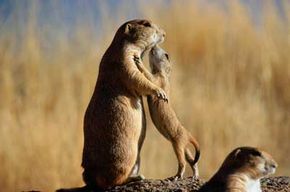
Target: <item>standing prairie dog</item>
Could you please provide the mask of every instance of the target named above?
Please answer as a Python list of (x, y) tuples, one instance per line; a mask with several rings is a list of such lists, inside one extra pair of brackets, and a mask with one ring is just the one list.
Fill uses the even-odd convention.
[(264, 177), (274, 173), (277, 167), (277, 164), (273, 158), (267, 153), (256, 148), (250, 147), (239, 147), (232, 151), (226, 158), (221, 166), (217, 172), (200, 190), (200, 192), (262, 192), (261, 188), (260, 179)]
[(133, 20), (125, 23), (118, 29), (111, 44), (103, 56), (99, 68), (99, 73), (94, 92), (86, 111), (84, 119), (84, 143), (82, 163), (82, 167), (84, 168), (83, 179), (87, 186), (91, 188), (106, 188), (122, 184), (129, 181), (134, 178), (142, 178), (138, 176), (140, 152), (145, 136), (145, 114), (141, 97), (146, 95), (155, 95), (160, 99), (167, 100), (165, 92), (159, 87), (147, 79), (138, 69), (134, 61), (134, 55), (142, 56), (145, 51), (150, 49), (155, 45), (162, 42), (165, 36), (165, 32), (152, 22), (145, 20)]
[[(160, 100), (154, 95), (150, 95), (148, 98), (148, 104), (151, 117), (154, 124), (160, 133), (167, 139), (171, 142), (176, 155), (178, 160), (178, 171), (174, 179), (182, 178), (185, 170), (186, 160), (190, 165), (193, 171), (194, 176), (198, 177), (198, 169), (196, 164), (199, 158), (200, 154), (199, 144), (195, 139), (182, 125), (179, 121), (175, 113), (170, 104)], [(150, 66), (152, 73), (151, 73), (139, 62), (140, 60), (136, 55), (135, 61), (140, 71), (151, 81), (162, 88), (166, 93), (169, 97), (170, 85), (169, 80), (171, 69), (171, 65), (168, 54), (164, 50), (157, 46), (154, 46), (150, 51), (149, 56), (149, 60)], [(196, 152), (194, 158), (188, 147), (189, 144), (193, 144)]]

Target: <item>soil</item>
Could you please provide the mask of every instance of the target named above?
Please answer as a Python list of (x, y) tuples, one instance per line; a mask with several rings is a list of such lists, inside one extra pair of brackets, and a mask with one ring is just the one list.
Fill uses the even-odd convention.
[[(136, 192), (134, 191), (143, 192), (198, 192), (199, 187), (205, 182), (202, 180), (191, 177), (186, 177), (188, 178), (181, 179), (174, 181), (170, 178), (161, 180), (146, 179), (141, 181), (129, 183), (125, 185), (119, 186), (103, 191), (104, 192)], [(290, 177), (284, 176), (278, 177), (271, 177), (262, 179), (261, 182), (263, 192), (290, 192)], [(80, 187), (82, 188), (64, 189), (58, 190), (58, 192), (95, 192), (97, 191), (88, 190), (84, 187)]]

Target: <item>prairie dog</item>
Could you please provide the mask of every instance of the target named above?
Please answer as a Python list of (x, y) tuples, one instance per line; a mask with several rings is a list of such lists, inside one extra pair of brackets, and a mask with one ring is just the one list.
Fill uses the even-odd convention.
[[(198, 177), (198, 169), (196, 164), (199, 158), (200, 154), (200, 150), (199, 145), (195, 138), (182, 126), (170, 104), (159, 100), (155, 95), (151, 95), (147, 97), (148, 99), (148, 104), (151, 118), (155, 126), (160, 133), (167, 139), (171, 142), (173, 148), (178, 160), (178, 169), (177, 173), (174, 178), (175, 179), (182, 178), (185, 170), (186, 160), (190, 165), (193, 171), (194, 176)], [(141, 60), (137, 57), (135, 57), (135, 61), (140, 71), (151, 81), (162, 88), (166, 93), (169, 97), (170, 85), (169, 81), (171, 70), (171, 65), (168, 54), (164, 50), (157, 46), (154, 46), (149, 53), (149, 61), (152, 74), (139, 62)], [(196, 152), (194, 159), (192, 154), (188, 148), (189, 143), (194, 146)]]
[(232, 151), (226, 158), (221, 166), (217, 172), (200, 190), (200, 192), (262, 192), (260, 184), (260, 179), (264, 177), (274, 173), (277, 167), (277, 164), (273, 158), (267, 153), (256, 148), (250, 147), (239, 147)]
[(141, 56), (144, 51), (148, 50), (156, 44), (163, 42), (165, 36), (165, 32), (151, 21), (143, 20), (133, 20), (125, 23), (118, 29), (111, 44), (103, 56), (99, 68), (99, 72), (94, 92), (85, 113), (84, 122), (84, 143), (82, 163), (82, 167), (84, 168), (83, 179), (87, 186), (91, 187), (106, 188), (122, 184), (132, 179), (132, 176), (138, 176), (140, 152), (145, 135), (145, 114), (143, 108), (142, 95), (155, 95), (160, 99), (168, 100), (165, 92), (159, 87), (147, 79), (138, 69), (133, 59), (135, 55)]

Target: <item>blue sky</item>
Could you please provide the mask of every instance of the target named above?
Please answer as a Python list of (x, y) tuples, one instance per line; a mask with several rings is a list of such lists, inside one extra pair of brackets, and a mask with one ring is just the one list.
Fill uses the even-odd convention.
[[(0, 0), (0, 36), (6, 33), (12, 32), (21, 38), (22, 32), (24, 30), (30, 15), (34, 12), (30, 10), (35, 4), (37, 8), (35, 13), (36, 17), (37, 26), (53, 29), (49, 36), (53, 36), (57, 33), (64, 33), (69, 35), (73, 30), (75, 25), (79, 25), (81, 23), (89, 22), (88, 25), (92, 27), (97, 37), (98, 29), (104, 26), (100, 23), (108, 18), (100, 19), (104, 13), (101, 4), (105, 4), (110, 13), (108, 19), (113, 20), (118, 26), (126, 20), (143, 17), (142, 13), (138, 9), (137, 3), (141, 1), (131, 0)], [(261, 10), (266, 1), (264, 0), (239, 0), (248, 10), (254, 22), (258, 27), (262, 18)], [(226, 2), (230, 1), (232, 0), (199, 0), (200, 7), (209, 2), (217, 4), (226, 11)], [(160, 4), (160, 1), (165, 6), (174, 0), (161, 0), (157, 1), (153, 0), (142, 0), (154, 8), (156, 3)], [(284, 13), (282, 8), (283, 0), (274, 0), (276, 8), (282, 19), (285, 18)], [(125, 6), (129, 7), (127, 14), (122, 17), (123, 18), (118, 17), (118, 11)]]
[[(50, 18), (54, 11), (52, 7), (56, 5), (60, 7), (62, 11), (62, 17), (61, 19), (71, 25), (75, 20), (75, 18), (80, 17), (85, 14), (89, 11), (97, 23), (99, 21), (100, 15), (99, 4), (105, 2), (107, 3), (111, 13), (117, 12), (119, 6), (127, 5), (133, 8), (128, 13), (128, 18), (140, 17), (136, 4), (138, 3), (138, 1), (132, 0), (83, 0), (41, 0), (37, 1), (31, 0), (0, 0), (0, 22), (2, 22), (9, 17), (12, 12), (17, 8), (22, 9), (27, 9), (30, 4), (37, 2), (41, 9), (41, 14), (39, 14), (40, 20), (45, 20)], [(261, 8), (265, 2), (265, 0), (240, 0), (248, 9), (252, 16), (254, 20), (258, 20), (261, 15)], [(283, 13), (282, 4), (283, 0), (274, 0), (276, 6), (278, 10), (283, 17)], [(225, 4), (226, 0), (213, 1), (207, 0), (203, 0), (203, 2), (213, 2), (221, 5)], [(153, 0), (147, 0), (146, 3), (154, 5), (157, 2)], [(161, 2), (167, 4), (172, 0), (159, 0), (158, 3)]]

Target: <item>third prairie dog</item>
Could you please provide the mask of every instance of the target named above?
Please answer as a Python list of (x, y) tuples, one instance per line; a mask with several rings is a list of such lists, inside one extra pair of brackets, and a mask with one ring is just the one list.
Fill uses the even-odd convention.
[(200, 190), (200, 192), (262, 192), (260, 184), (260, 179), (264, 177), (274, 173), (277, 167), (277, 164), (273, 158), (267, 153), (263, 151), (253, 147), (239, 147), (232, 151), (226, 158), (221, 166), (217, 172)]
[[(178, 160), (178, 171), (174, 179), (182, 178), (185, 170), (186, 160), (190, 165), (193, 170), (194, 176), (198, 177), (198, 169), (196, 164), (199, 158), (200, 154), (199, 144), (195, 139), (182, 125), (178, 119), (174, 111), (169, 102), (160, 101), (157, 96), (151, 95), (148, 98), (148, 104), (151, 117), (154, 124), (160, 133), (167, 139), (171, 142), (176, 155)], [(137, 57), (135, 57), (135, 61), (140, 71), (151, 81), (155, 84), (163, 89), (169, 98), (170, 85), (169, 80), (171, 69), (171, 65), (168, 54), (164, 50), (157, 46), (155, 46), (150, 50), (149, 57), (150, 68), (152, 73), (150, 73), (139, 61), (141, 60)], [(189, 149), (188, 150), (189, 144), (193, 144), (196, 152), (194, 158)]]

